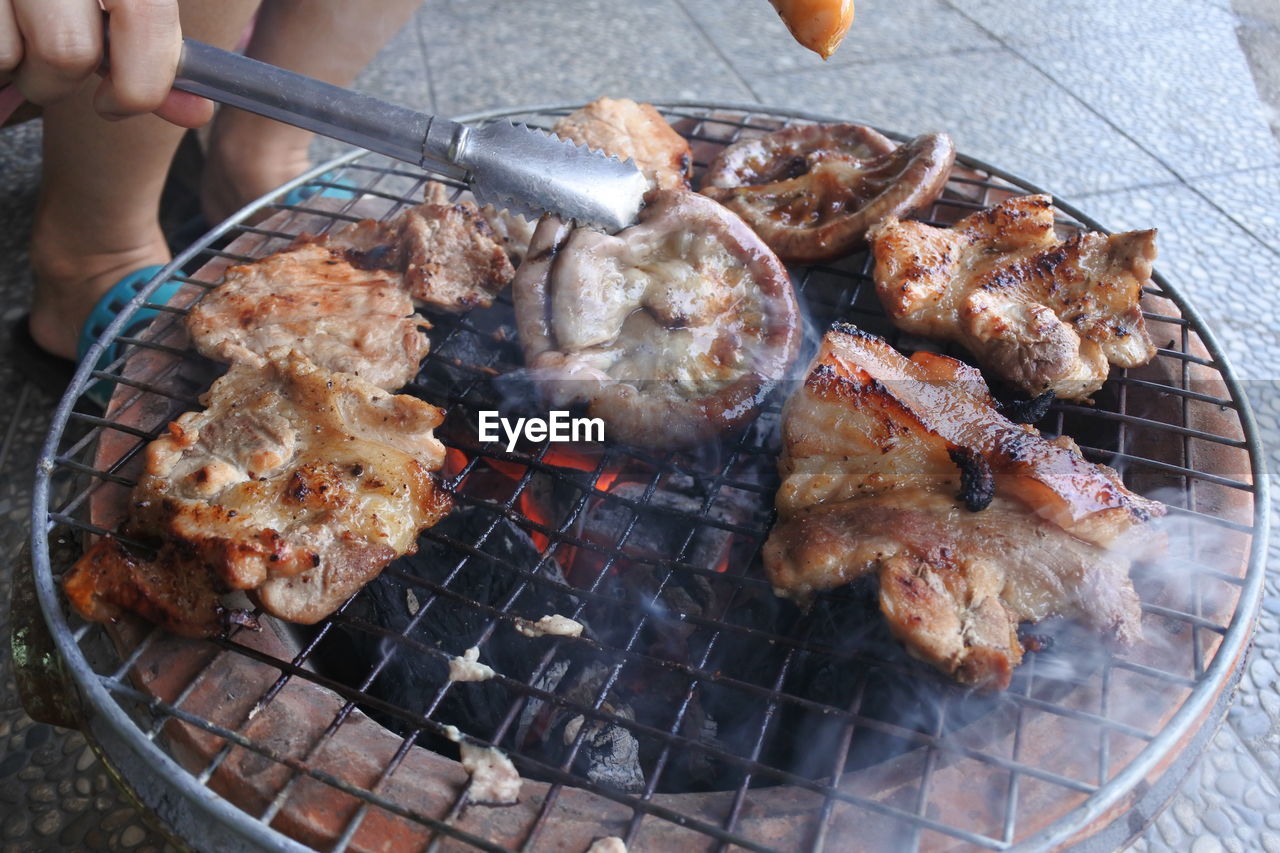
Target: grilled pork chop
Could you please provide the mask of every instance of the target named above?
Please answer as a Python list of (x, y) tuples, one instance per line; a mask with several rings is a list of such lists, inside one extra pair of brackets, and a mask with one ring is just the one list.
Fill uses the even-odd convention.
[(876, 263), (874, 276), (880, 299), (896, 325), (911, 333), (953, 340), (965, 346), (986, 366), (1034, 395), (1049, 391), (1068, 399), (1084, 398), (1104, 385), (1110, 366), (1134, 367), (1150, 362), (1156, 351), (1146, 329), (1139, 302), (1144, 287), (1149, 286), (1156, 252), (1154, 229), (1120, 234), (1082, 233), (1061, 242), (1055, 233), (1051, 198), (1043, 195), (1014, 197), (992, 208), (971, 214), (947, 229), (890, 217), (868, 233)]
[(110, 619), (122, 609), (134, 610), (181, 634), (215, 634), (225, 623), (215, 593), (227, 589), (253, 590), (267, 612), (291, 621), (312, 623), (326, 616), (395, 557), (415, 551), (417, 533), (439, 521), (451, 505), (430, 474), (443, 462), (444, 448), (432, 434), (444, 413), (417, 398), (390, 394), (353, 375), (323, 371), (295, 351), (268, 350), (264, 367), (236, 364), (206, 394), (207, 410), (184, 414), (146, 448), (146, 469), (133, 493), (125, 536), (158, 546), (154, 558), (132, 554), (115, 539), (105, 539), (75, 566), (65, 584), (70, 599), (87, 619)]
[(355, 374), (384, 389), (400, 388), (414, 376), (430, 345), (423, 331), (430, 325), (415, 312), (398, 276), (368, 264), (362, 255), (315, 244), (303, 244), (227, 270), (224, 280), (191, 309), (185, 322), (198, 351), (215, 360), (263, 366), (266, 352), (275, 347), (293, 348), (324, 369)]
[(1114, 470), (1088, 462), (1069, 439), (1046, 440), (1032, 427), (1014, 424), (998, 414), (978, 371), (952, 359), (922, 352), (905, 359), (884, 341), (845, 325), (828, 332), (803, 386), (787, 403), (783, 414), (784, 450), (779, 465), (784, 480), (777, 497), (779, 519), (764, 549), (765, 567), (778, 594), (803, 600), (816, 591), (835, 588), (866, 574), (878, 575), (881, 607), (894, 633), (913, 654), (963, 682), (1003, 690), (1023, 651), (1015, 633), (1018, 623), (1059, 615), (1074, 617), (1125, 645), (1140, 637), (1140, 606), (1128, 576), (1130, 558), (1159, 547), (1146, 522), (1165, 513), (1163, 505), (1128, 491)]

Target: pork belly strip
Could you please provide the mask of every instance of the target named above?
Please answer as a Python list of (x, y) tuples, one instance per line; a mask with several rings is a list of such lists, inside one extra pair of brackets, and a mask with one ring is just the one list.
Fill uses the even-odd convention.
[(914, 334), (957, 341), (973, 353), (980, 363), (1034, 395), (1049, 391), (1070, 400), (1085, 397), (1102, 386), (1112, 365), (1134, 367), (1147, 363), (1156, 354), (1139, 305), (1144, 287), (1151, 286), (1152, 264), (1156, 256), (1155, 230), (1110, 235), (1088, 232), (1061, 241), (1055, 233), (1051, 198), (1041, 195), (1012, 198), (990, 209), (976, 212), (945, 229), (889, 217), (868, 234), (876, 262), (874, 277), (882, 304), (896, 326)]
[[(787, 401), (783, 415), (782, 483), (777, 498), (779, 520), (765, 546), (765, 568), (778, 594), (801, 599), (872, 573), (880, 579), (881, 610), (910, 652), (964, 682), (1003, 689), (1023, 652), (1016, 639), (1017, 623), (1059, 615), (1077, 618), (1123, 644), (1140, 636), (1138, 600), (1127, 574), (1132, 557), (1159, 551), (1162, 542), (1147, 523), (1165, 512), (1163, 505), (1129, 491), (1113, 469), (1087, 462), (1069, 439), (1046, 440), (1032, 427), (1014, 424), (998, 414), (978, 371), (944, 356), (919, 352), (909, 360), (880, 339), (848, 326), (836, 326), (826, 336), (802, 388)], [(981, 495), (971, 494), (979, 483), (987, 487)]]
[(190, 309), (186, 321), (192, 340), (201, 354), (219, 361), (263, 366), (266, 351), (279, 346), (296, 350), (324, 369), (355, 374), (384, 389), (403, 387), (415, 374), (430, 345), (423, 331), (431, 326), (415, 311), (398, 275), (375, 267), (354, 263), (350, 254), (317, 244), (304, 244), (228, 269), (221, 283)]
[(787, 403), (781, 474), (785, 478), (776, 500), (780, 511), (909, 486), (960, 491), (962, 470), (952, 453), (960, 448), (991, 471), (997, 493), (1017, 498), (1033, 512), (1079, 538), (1109, 547), (1142, 523), (1165, 512), (1163, 505), (1128, 490), (1115, 470), (1086, 461), (1069, 437), (1046, 440), (1031, 426), (1013, 423), (999, 413), (980, 374), (972, 367), (945, 356), (920, 351), (908, 360), (882, 339), (848, 326), (839, 326), (829, 332), (800, 392)]
[(329, 613), (397, 556), (415, 551), (417, 534), (446, 514), (451, 503), (430, 474), (441, 465), (445, 451), (432, 432), (442, 421), (442, 411), (413, 397), (393, 395), (353, 375), (322, 371), (297, 352), (271, 349), (262, 368), (238, 363), (207, 392), (207, 410), (184, 414), (145, 449), (146, 469), (133, 493), (125, 535), (154, 545), (156, 554), (132, 554), (113, 538), (78, 563), (66, 581), (69, 597), (86, 618), (110, 618), (124, 608), (152, 618), (160, 611), (165, 626), (180, 633), (208, 635), (224, 625), (215, 594), (228, 589), (251, 590), (268, 612), (291, 621), (313, 623)]

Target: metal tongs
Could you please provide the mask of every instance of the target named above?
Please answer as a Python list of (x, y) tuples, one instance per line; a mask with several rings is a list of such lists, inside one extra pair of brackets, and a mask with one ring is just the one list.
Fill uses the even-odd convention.
[(536, 219), (543, 211), (616, 231), (635, 222), (648, 183), (632, 161), (625, 161), (570, 143), (541, 130), (504, 121), (473, 127), (401, 107), (186, 38), (174, 88), (375, 151), (468, 184), (478, 202)]

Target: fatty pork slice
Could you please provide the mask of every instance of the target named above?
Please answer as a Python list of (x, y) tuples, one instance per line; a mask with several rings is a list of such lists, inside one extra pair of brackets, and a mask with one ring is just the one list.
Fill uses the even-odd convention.
[(1063, 398), (1082, 399), (1103, 386), (1111, 365), (1135, 367), (1149, 362), (1157, 352), (1146, 328), (1140, 304), (1143, 289), (1151, 286), (1152, 264), (1157, 254), (1154, 230), (1109, 234), (1086, 232), (1061, 241), (1055, 233), (1052, 200), (1046, 195), (1014, 197), (992, 208), (974, 213), (946, 229), (890, 216), (868, 234), (874, 255), (876, 289), (888, 315), (899, 328), (915, 334), (956, 341), (973, 353), (980, 363), (1034, 395), (1050, 391)]
[(798, 355), (801, 331), (797, 302), (786, 270), (763, 242), (735, 215), (705, 197), (686, 190), (648, 192), (638, 223), (614, 235), (544, 217), (513, 284), (517, 326), (526, 362), (551, 407), (585, 403), (590, 416), (603, 419), (608, 438), (647, 447), (690, 446), (746, 423)]
[[(165, 615), (161, 623), (182, 633), (217, 634), (220, 618), (207, 594), (186, 596), (200, 612), (182, 613), (182, 602), (150, 600), (137, 607), (134, 599), (167, 595), (165, 589), (181, 587), (251, 590), (267, 612), (289, 621), (313, 623), (326, 616), (397, 557), (415, 551), (418, 532), (436, 523), (451, 506), (432, 474), (443, 462), (444, 448), (432, 433), (442, 420), (442, 411), (413, 397), (391, 394), (354, 375), (322, 371), (297, 351), (269, 350), (263, 367), (237, 363), (207, 392), (205, 411), (184, 414), (146, 448), (144, 473), (135, 489), (125, 532), (129, 538), (155, 543), (160, 553), (153, 561), (129, 554), (115, 539), (107, 539), (120, 571), (113, 574), (100, 552), (78, 583), (68, 580), (73, 602), (88, 618), (110, 618), (112, 607)], [(166, 584), (150, 583), (158, 575), (178, 578)], [(120, 574), (143, 581), (118, 583)]]
[(186, 325), (200, 353), (215, 360), (261, 367), (266, 364), (266, 351), (279, 346), (295, 350), (323, 369), (354, 374), (388, 391), (405, 385), (415, 374), (430, 345), (423, 331), (430, 325), (416, 313), (399, 275), (369, 263), (369, 256), (307, 242), (250, 263), (229, 267), (222, 282), (189, 311)]
[(997, 412), (978, 372), (948, 357), (925, 353), (906, 359), (884, 341), (847, 326), (829, 331), (802, 387), (786, 404), (783, 417), (782, 485), (777, 497), (779, 520), (764, 548), (765, 566), (777, 594), (802, 600), (870, 573), (878, 577), (881, 609), (896, 637), (915, 655), (963, 683), (1004, 689), (1024, 652), (1016, 634), (1018, 624), (1057, 615), (1075, 618), (1125, 646), (1141, 635), (1139, 601), (1129, 578), (1130, 559), (1159, 550), (1161, 541), (1148, 522), (1166, 513), (1163, 505), (1129, 491), (1113, 469), (1087, 462), (1069, 439), (1046, 440), (1033, 428), (1009, 422)]

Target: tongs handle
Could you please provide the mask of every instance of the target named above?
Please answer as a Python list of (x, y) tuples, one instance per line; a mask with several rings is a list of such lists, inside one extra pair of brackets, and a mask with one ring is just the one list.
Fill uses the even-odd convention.
[(468, 180), (468, 171), (454, 162), (468, 141), (468, 127), (439, 117), (421, 113), (186, 38), (173, 88), (220, 102), (429, 169), (457, 180)]

